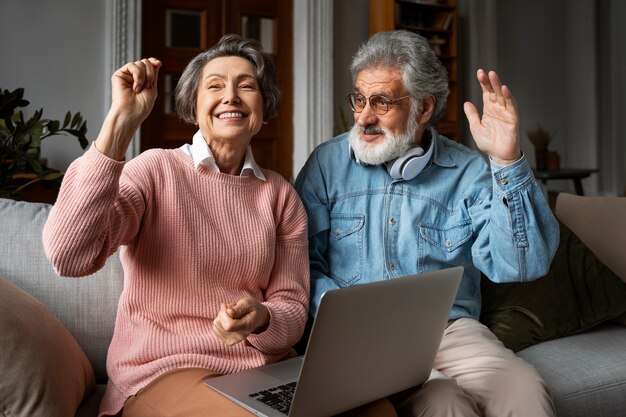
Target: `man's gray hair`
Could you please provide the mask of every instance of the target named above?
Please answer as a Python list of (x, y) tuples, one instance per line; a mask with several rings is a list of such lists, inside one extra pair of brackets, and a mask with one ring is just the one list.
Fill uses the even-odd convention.
[(366, 69), (382, 66), (402, 69), (404, 86), (414, 100), (418, 101), (431, 94), (435, 100), (435, 107), (428, 125), (434, 125), (445, 113), (447, 98), (449, 94), (448, 76), (445, 68), (439, 60), (425, 38), (415, 33), (404, 30), (388, 32), (380, 32), (371, 36), (368, 41), (361, 46), (353, 58), (350, 69), (354, 84), (359, 73)]
[(238, 35), (229, 34), (223, 36), (216, 45), (194, 57), (185, 68), (176, 87), (175, 94), (176, 109), (180, 117), (188, 123), (196, 124), (196, 105), (198, 89), (204, 67), (210, 61), (216, 58), (235, 56), (244, 58), (251, 62), (255, 69), (257, 78), (264, 103), (263, 120), (267, 121), (278, 114), (280, 98), (280, 92), (276, 70), (271, 55), (264, 52), (259, 42), (253, 39), (244, 38)]

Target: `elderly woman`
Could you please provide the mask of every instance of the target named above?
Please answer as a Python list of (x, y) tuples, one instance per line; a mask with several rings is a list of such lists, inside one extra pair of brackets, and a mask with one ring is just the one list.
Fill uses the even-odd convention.
[(205, 378), (274, 362), (296, 355), (292, 347), (301, 336), (307, 316), (309, 289), (306, 213), (292, 186), (275, 172), (259, 168), (248, 145), (263, 123), (277, 113), (279, 91), (274, 66), (257, 42), (230, 35), (223, 37), (217, 45), (195, 57), (185, 69), (176, 92), (177, 107), (183, 119), (195, 123), (199, 128), (191, 144), (178, 149), (153, 149), (125, 163), (124, 156), (132, 137), (152, 109), (157, 93), (157, 75), (162, 62), (152, 58), (126, 64), (112, 75), (112, 104), (94, 145), (70, 166), (44, 231), (45, 251), (60, 276), (83, 276), (95, 273), (119, 247), (125, 282), (119, 303), (114, 335), (108, 353), (107, 368), (110, 379), (100, 407), (100, 415), (148, 416), (243, 415), (249, 414), (203, 385)]

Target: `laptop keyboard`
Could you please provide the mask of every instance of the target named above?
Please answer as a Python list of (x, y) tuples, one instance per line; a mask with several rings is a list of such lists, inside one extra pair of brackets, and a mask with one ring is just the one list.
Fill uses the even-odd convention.
[(289, 411), (295, 390), (296, 386), (296, 382), (290, 383), (263, 390), (255, 393), (249, 394), (250, 397), (267, 405), (287, 415)]

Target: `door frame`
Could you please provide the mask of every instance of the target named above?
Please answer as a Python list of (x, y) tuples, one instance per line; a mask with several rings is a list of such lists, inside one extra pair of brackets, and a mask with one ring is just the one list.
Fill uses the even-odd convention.
[[(105, 89), (104, 117), (110, 107), (112, 95), (112, 89), (110, 78), (115, 71), (128, 62), (135, 61), (141, 58), (141, 32), (142, 0), (111, 0), (108, 4), (105, 17), (106, 37), (108, 43), (105, 48), (105, 59), (107, 66), (106, 91)], [(140, 154), (140, 130), (135, 133), (126, 153), (127, 161)]]

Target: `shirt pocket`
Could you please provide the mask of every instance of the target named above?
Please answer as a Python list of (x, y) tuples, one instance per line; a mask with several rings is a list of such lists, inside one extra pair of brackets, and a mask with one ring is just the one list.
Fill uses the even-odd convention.
[(340, 286), (349, 286), (361, 278), (363, 270), (363, 230), (365, 222), (365, 216), (358, 214), (351, 214), (333, 213), (330, 218), (330, 233), (328, 253), (329, 263), (329, 271), (332, 278), (335, 279)]
[(455, 266), (461, 266), (468, 267), (472, 264), (471, 259), (472, 229), (470, 220), (443, 227), (437, 227), (430, 225), (420, 225), (419, 231), (420, 235), (420, 261), (422, 264), (419, 269), (425, 271), (445, 268)]

